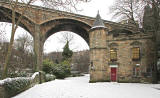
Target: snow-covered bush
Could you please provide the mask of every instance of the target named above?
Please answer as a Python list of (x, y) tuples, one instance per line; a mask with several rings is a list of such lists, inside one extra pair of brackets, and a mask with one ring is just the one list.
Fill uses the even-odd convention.
[(3, 98), (9, 98), (25, 90), (29, 88), (37, 83), (39, 83), (39, 72), (37, 72), (33, 74), (32, 77), (21, 77), (11, 78), (7, 78), (3, 80), (0, 80), (0, 92), (3, 88), (5, 90), (3, 91), (5, 92), (1, 93), (0, 98), (3, 96), (6, 96)]
[(20, 71), (14, 71), (16, 72), (12, 72), (8, 73), (8, 77), (12, 78), (19, 77), (27, 77), (28, 76), (26, 72), (22, 71), (24, 72)]
[(12, 81), (8, 81), (4, 82), (4, 85), (3, 85), (8, 95), (9, 93), (9, 96), (13, 96), (19, 93), (20, 92), (25, 90), (29, 88), (31, 84), (31, 78), (14, 78), (16, 79), (12, 79)]
[(56, 76), (51, 74), (46, 74), (45, 79), (46, 82), (51, 81), (56, 79)]

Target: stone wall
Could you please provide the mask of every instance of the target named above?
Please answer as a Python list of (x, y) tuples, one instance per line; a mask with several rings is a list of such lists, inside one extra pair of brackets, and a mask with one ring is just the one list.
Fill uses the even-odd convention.
[[(154, 48), (154, 41), (153, 43), (152, 38), (150, 35), (146, 35), (139, 33), (141, 34), (134, 34), (130, 35), (124, 34), (120, 35), (117, 37), (113, 37), (113, 35), (109, 35), (108, 39), (107, 40), (109, 43), (108, 48), (110, 49), (112, 44), (116, 44), (118, 46), (114, 47), (117, 49), (117, 61), (112, 62), (112, 61), (107, 62), (109, 67), (111, 63), (119, 65), (118, 66), (117, 71), (117, 81), (120, 82), (151, 82), (153, 77), (145, 75), (147, 74), (147, 68), (152, 68), (154, 63), (155, 56), (154, 53), (155, 53)], [(134, 61), (132, 59), (132, 48), (135, 47), (139, 47), (140, 49), (140, 60)], [(136, 64), (139, 64), (140, 70), (140, 75), (137, 77), (136, 78), (133, 74), (133, 68), (136, 67)], [(108, 75), (110, 72), (110, 70), (108, 70)], [(108, 58), (110, 58), (109, 54), (107, 57)]]
[(104, 81), (108, 80), (106, 79), (107, 77), (105, 75), (107, 68), (106, 70), (106, 65), (108, 65), (104, 62), (106, 62), (106, 52), (107, 54), (106, 50), (107, 46), (106, 48), (106, 29), (104, 28), (94, 28), (96, 29), (91, 29), (90, 34), (90, 60), (91, 64), (90, 69), (90, 82)]

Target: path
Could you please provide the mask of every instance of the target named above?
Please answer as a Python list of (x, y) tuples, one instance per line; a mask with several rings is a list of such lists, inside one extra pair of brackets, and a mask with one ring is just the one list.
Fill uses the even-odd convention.
[(57, 80), (41, 84), (37, 85), (22, 93), (14, 97), (15, 98), (160, 98), (160, 90), (157, 89), (160, 89), (160, 84), (147, 84), (129, 83), (112, 83), (108, 82), (96, 83), (88, 83), (89, 79), (89, 75), (86, 75), (81, 77), (76, 77), (68, 78), (64, 80)]

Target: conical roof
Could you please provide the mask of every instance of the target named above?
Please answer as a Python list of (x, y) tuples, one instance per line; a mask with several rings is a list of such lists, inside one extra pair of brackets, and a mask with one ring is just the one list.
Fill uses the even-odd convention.
[(105, 27), (105, 26), (102, 19), (101, 18), (100, 13), (99, 15), (99, 11), (98, 11), (95, 22), (94, 23), (92, 27), (93, 28), (101, 27)]

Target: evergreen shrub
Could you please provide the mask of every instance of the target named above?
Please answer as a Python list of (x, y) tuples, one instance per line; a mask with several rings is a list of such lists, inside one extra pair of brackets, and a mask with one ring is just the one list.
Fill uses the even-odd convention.
[(46, 82), (51, 81), (56, 79), (56, 76), (51, 74), (46, 74), (45, 80)]
[(66, 77), (70, 75), (70, 68), (69, 61), (64, 61), (59, 64), (54, 63), (48, 60), (46, 60), (43, 62), (43, 66), (42, 70), (46, 73), (48, 74), (52, 74), (56, 76), (56, 78), (60, 79), (64, 79)]

